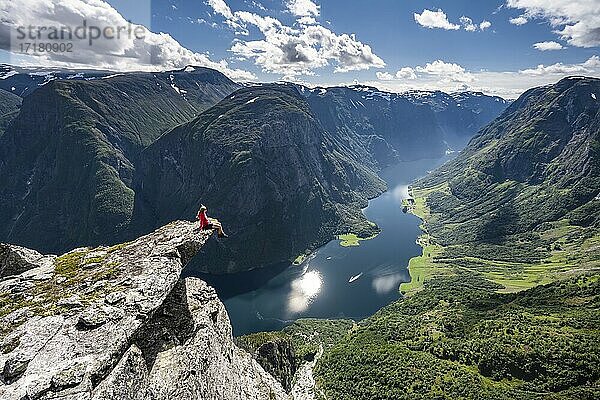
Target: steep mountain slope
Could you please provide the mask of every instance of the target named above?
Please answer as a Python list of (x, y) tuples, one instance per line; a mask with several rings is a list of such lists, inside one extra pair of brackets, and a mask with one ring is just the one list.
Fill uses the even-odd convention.
[(470, 138), (486, 125), (493, 120), (505, 109), (511, 102), (496, 96), (489, 96), (479, 92), (460, 92), (448, 94), (438, 91), (429, 92), (415, 91), (409, 91), (403, 96), (418, 104), (426, 104), (430, 105), (435, 114), (436, 122), (443, 133), (446, 141), (452, 146), (459, 149), (465, 146)]
[(163, 136), (143, 152), (136, 179), (135, 223), (143, 231), (180, 215), (195, 215), (201, 201), (209, 206), (209, 214), (220, 218), (230, 233), (230, 239), (207, 246), (200, 261), (202, 269), (217, 272), (231, 272), (288, 259), (331, 238), (335, 234), (351, 230), (363, 235), (372, 233), (375, 228), (366, 221), (360, 210), (367, 200), (381, 192), (385, 186), (374, 170), (374, 165), (348, 149), (343, 141), (323, 128), (296, 87), (289, 85), (261, 85), (239, 90), (191, 122), (180, 126)]
[(0, 136), (2, 136), (6, 128), (11, 121), (15, 118), (18, 113), (22, 100), (20, 97), (4, 90), (0, 90)]
[(117, 241), (129, 222), (133, 208), (132, 174), (139, 152), (169, 128), (190, 119), (234, 90), (239, 86), (217, 71), (201, 68), (159, 74), (139, 73), (87, 81), (56, 80), (49, 82), (25, 98), (20, 112), (0, 140), (0, 184), (3, 188), (0, 198), (0, 239), (46, 251), (60, 252), (83, 243), (97, 244), (108, 240)]
[[(346, 229), (366, 236), (375, 230), (367, 224), (357, 209), (382, 190), (384, 184), (374, 175), (378, 170), (399, 160), (439, 156), (448, 149), (446, 132), (437, 120), (439, 112), (463, 112), (459, 107), (442, 106), (437, 94), (421, 94), (400, 95), (380, 92), (372, 88), (358, 87), (311, 90), (291, 84), (277, 87), (296, 99), (247, 99), (248, 105), (233, 97), (220, 105), (219, 113), (227, 116), (205, 128), (220, 131), (216, 144), (239, 157), (232, 165), (243, 164), (258, 140), (261, 148), (272, 146), (271, 153), (258, 155), (248, 166), (249, 170), (264, 172), (247, 175), (244, 192), (252, 207), (253, 212), (239, 212), (243, 201), (228, 198), (226, 182), (241, 178), (226, 175), (239, 173), (239, 168), (218, 170), (200, 163), (189, 153), (186, 160), (179, 160), (180, 146), (190, 146), (197, 152), (205, 151), (199, 146), (162, 137), (156, 147), (178, 155), (173, 159), (196, 168), (207, 167), (207, 176), (183, 169), (173, 178), (167, 170), (172, 166), (158, 155), (144, 157), (140, 164), (140, 153), (167, 131), (195, 117), (240, 87), (217, 71), (192, 67), (164, 73), (130, 73), (106, 75), (97, 71), (21, 70), (7, 67), (0, 72), (3, 86), (17, 85), (15, 90), (26, 94), (22, 108), (0, 141), (0, 182), (4, 189), (0, 196), (0, 239), (47, 251), (60, 252), (81, 244), (114, 243), (147, 231), (170, 219), (192, 215), (199, 201), (205, 201), (230, 225), (240, 242), (256, 231), (264, 236), (256, 265), (233, 243), (220, 256), (233, 264), (223, 270), (236, 270), (241, 259), (245, 265), (260, 266), (269, 261), (286, 259), (314, 247)], [(261, 211), (261, 221), (282, 229), (267, 237), (262, 227), (242, 233), (257, 210)], [(264, 135), (245, 137), (244, 123), (252, 130), (261, 130), (274, 136), (267, 139)], [(271, 181), (266, 171), (283, 170), (289, 177)], [(130, 225), (137, 190), (143, 191), (138, 198), (135, 227)], [(287, 239), (290, 225), (298, 235)], [(298, 119), (295, 114), (310, 115), (309, 121)], [(474, 104), (473, 109), (480, 103), (472, 96), (465, 94)], [(132, 180), (136, 170), (140, 170), (135, 187)], [(294, 127), (294, 131), (284, 132), (286, 123)], [(287, 156), (286, 151), (294, 154), (287, 165)], [(231, 145), (229, 137), (241, 144)], [(304, 221), (298, 229), (297, 218)]]
[(176, 221), (131, 242), (111, 247), (80, 248), (60, 256), (43, 256), (35, 251), (0, 243), (0, 265), (8, 267), (1, 270), (17, 274), (10, 276), (0, 275), (0, 398), (7, 400), (38, 399), (166, 399), (287, 399), (281, 385), (245, 352), (234, 345), (228, 314), (214, 291), (201, 280), (193, 278), (181, 279), (181, 273), (186, 264), (202, 247), (212, 232), (199, 233), (194, 222)]
[(396, 94), (380, 92), (373, 88), (366, 87), (315, 89), (307, 92), (307, 100), (325, 128), (331, 132), (336, 132), (342, 137), (365, 137), (368, 145), (382, 163), (387, 164), (403, 159), (415, 159), (440, 155), (446, 150), (442, 134), (435, 122), (434, 114), (430, 106), (415, 104)]
[[(443, 251), (446, 256), (468, 256), (524, 263), (559, 260), (573, 266), (574, 260), (567, 261), (564, 247), (579, 246), (592, 241), (600, 224), (600, 202), (597, 197), (600, 191), (600, 100), (600, 80), (591, 78), (566, 78), (554, 85), (533, 89), (521, 96), (507, 111), (475, 137), (461, 155), (416, 185), (420, 190), (414, 190), (417, 196), (426, 195), (431, 217), (427, 218), (427, 229), (435, 243), (448, 247)], [(585, 257), (590, 262), (599, 260), (600, 252), (594, 245)]]
[(366, 140), (367, 148), (385, 165), (399, 159), (404, 160), (442, 156), (446, 150), (462, 148), (470, 138), (483, 126), (491, 121), (504, 110), (508, 102), (501, 98), (468, 92), (449, 95), (441, 92), (426, 92), (414, 91), (400, 94), (383, 92), (372, 87), (362, 86), (319, 88), (313, 89), (301, 88), (314, 112), (325, 127), (331, 132), (338, 132), (342, 137), (356, 135)]

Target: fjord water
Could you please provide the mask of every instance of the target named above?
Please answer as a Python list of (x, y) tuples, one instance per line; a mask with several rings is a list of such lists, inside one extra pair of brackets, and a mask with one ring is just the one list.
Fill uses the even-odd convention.
[(409, 259), (420, 254), (422, 249), (415, 242), (420, 233), (418, 217), (402, 212), (401, 202), (408, 196), (408, 186), (412, 181), (438, 166), (448, 158), (437, 160), (421, 160), (401, 163), (383, 170), (381, 174), (388, 184), (388, 191), (371, 201), (363, 211), (368, 219), (376, 223), (381, 229), (381, 233), (373, 239), (361, 241), (359, 246), (342, 247), (339, 240), (332, 241), (317, 250), (300, 265), (283, 264), (233, 275), (215, 275), (201, 274), (188, 271), (188, 275), (198, 276), (213, 286), (226, 306), (236, 336), (260, 331), (279, 330), (296, 319), (309, 317), (362, 319), (372, 314), (382, 307), (399, 298), (399, 284), (410, 280), (407, 268)]

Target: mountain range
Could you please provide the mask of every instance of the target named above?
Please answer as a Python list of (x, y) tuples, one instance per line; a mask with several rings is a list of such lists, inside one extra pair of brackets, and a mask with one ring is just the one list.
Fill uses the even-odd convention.
[[(188, 394), (218, 398), (287, 398), (285, 391), (312, 392), (331, 399), (596, 399), (600, 382), (600, 314), (600, 78), (573, 77), (530, 90), (511, 103), (478, 94), (410, 93), (395, 95), (360, 86), (341, 88), (311, 88), (290, 84), (238, 85), (213, 70), (187, 69), (161, 74), (138, 73), (86, 80), (53, 79), (21, 98), (5, 94), (6, 130), (0, 138), (0, 215), (2, 239), (49, 249), (128, 240), (120, 245), (76, 249), (58, 257), (13, 245), (0, 244), (1, 391), (11, 398), (67, 396), (106, 399), (120, 392), (135, 398), (181, 398)], [(398, 160), (438, 156), (453, 148), (450, 141), (475, 135), (455, 158), (411, 185), (406, 208), (423, 220), (422, 255), (409, 261), (410, 282), (400, 286), (404, 296), (365, 320), (299, 320), (280, 332), (262, 332), (233, 340), (227, 314), (212, 288), (196, 278), (180, 278), (186, 263), (201, 251), (200, 268), (214, 273), (233, 272), (287, 259), (345, 230), (367, 235), (377, 230), (359, 211), (368, 199), (386, 189), (377, 172)], [(153, 229), (181, 215), (191, 217), (201, 201), (208, 205), (210, 214), (221, 218), (232, 237), (226, 241), (209, 240), (210, 232), (198, 233), (193, 223), (178, 221)]]
[[(238, 85), (217, 71), (194, 67), (163, 73), (102, 74), (98, 72), (49, 72), (17, 70), (4, 67), (2, 86), (24, 95), (19, 111), (15, 116), (14, 95), (5, 101), (11, 120), (0, 140), (0, 183), (4, 189), (0, 196), (0, 240), (20, 244), (46, 252), (59, 253), (83, 244), (95, 245), (123, 241), (149, 231), (174, 218), (191, 218), (202, 201), (224, 222), (233, 236), (228, 242), (211, 242), (206, 248), (208, 264), (213, 272), (237, 271), (291, 259), (342, 233), (351, 232), (370, 237), (378, 228), (367, 223), (359, 209), (386, 188), (377, 171), (400, 160), (436, 157), (460, 147), (460, 139), (464, 141), (507, 106), (507, 100), (475, 93), (412, 92), (402, 95), (387, 93), (368, 87), (309, 88), (292, 84)], [(252, 252), (248, 247), (248, 237), (254, 238)], [(223, 260), (218, 267), (210, 260)]]

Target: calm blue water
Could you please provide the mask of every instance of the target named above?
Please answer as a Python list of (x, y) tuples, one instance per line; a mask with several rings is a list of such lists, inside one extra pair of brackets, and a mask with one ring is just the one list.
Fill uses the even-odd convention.
[(342, 247), (339, 240), (330, 242), (319, 249), (301, 265), (295, 266), (287, 264), (277, 265), (265, 269), (230, 275), (221, 276), (195, 274), (216, 288), (228, 311), (236, 336), (260, 331), (279, 330), (296, 319), (306, 317), (363, 319), (401, 296), (398, 290), (400, 283), (410, 281), (407, 267), (409, 259), (420, 254), (421, 250), (415, 241), (420, 234), (420, 220), (413, 215), (402, 213), (401, 200), (407, 197), (407, 187), (415, 179), (422, 176), (442, 163), (445, 159), (404, 162), (382, 171), (381, 175), (388, 184), (389, 190), (378, 198), (371, 200), (364, 212), (368, 219), (378, 224), (382, 231), (375, 239), (360, 242), (358, 247)]

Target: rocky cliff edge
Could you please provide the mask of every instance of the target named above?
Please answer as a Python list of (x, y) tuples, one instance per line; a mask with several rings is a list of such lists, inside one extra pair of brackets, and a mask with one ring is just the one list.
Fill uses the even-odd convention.
[(0, 243), (0, 398), (5, 400), (44, 399), (78, 400), (89, 399), (281, 399), (287, 398), (280, 384), (254, 361), (250, 355), (234, 345), (228, 315), (213, 289), (197, 278), (180, 279), (183, 268), (209, 238), (211, 232), (200, 232), (192, 222), (176, 221), (134, 241), (113, 247), (79, 248), (61, 256), (45, 256), (31, 250)]

